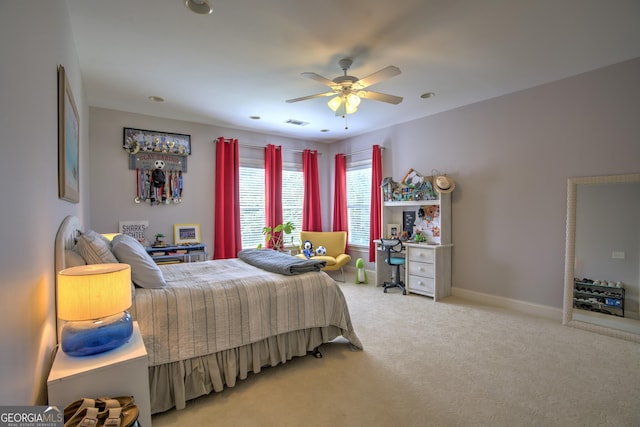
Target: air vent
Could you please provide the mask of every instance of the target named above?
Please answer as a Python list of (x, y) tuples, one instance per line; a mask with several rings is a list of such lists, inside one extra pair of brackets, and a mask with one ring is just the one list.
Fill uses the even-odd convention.
[(305, 126), (309, 124), (308, 122), (304, 122), (299, 120), (291, 119), (288, 120), (284, 123), (291, 124), (297, 126)]

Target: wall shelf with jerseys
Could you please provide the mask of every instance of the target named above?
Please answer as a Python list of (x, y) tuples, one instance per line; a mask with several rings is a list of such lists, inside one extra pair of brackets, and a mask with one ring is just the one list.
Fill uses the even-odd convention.
[(135, 184), (136, 194), (133, 201), (138, 204), (161, 205), (177, 204), (182, 202), (184, 191), (184, 175), (187, 170), (187, 156), (191, 154), (190, 136), (181, 134), (124, 128), (123, 149), (129, 153), (129, 170), (135, 170)]

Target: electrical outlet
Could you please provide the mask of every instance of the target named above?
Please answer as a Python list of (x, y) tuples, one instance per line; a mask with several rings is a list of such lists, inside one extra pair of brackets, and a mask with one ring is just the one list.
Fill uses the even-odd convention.
[(625, 259), (625, 252), (619, 251), (613, 251), (611, 257), (613, 259)]

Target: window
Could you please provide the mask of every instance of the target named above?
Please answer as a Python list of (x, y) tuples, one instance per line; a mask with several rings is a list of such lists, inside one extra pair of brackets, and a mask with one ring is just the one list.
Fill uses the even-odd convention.
[(348, 231), (349, 245), (362, 246), (369, 246), (370, 218), (370, 207), (371, 179), (372, 171), (371, 160), (351, 163), (347, 165), (346, 177), (347, 197)]
[(242, 248), (254, 248), (264, 241), (262, 230), (264, 226), (265, 210), (265, 197), (264, 166), (259, 166), (251, 164), (244, 165), (239, 166), (240, 179), (239, 177), (240, 191), (240, 219), (242, 242)]
[[(262, 161), (241, 160), (240, 173), (240, 219), (243, 248), (254, 248), (265, 241), (262, 231), (265, 224), (265, 188), (264, 165)], [(292, 221), (295, 226), (294, 236), (298, 235), (302, 225), (303, 189), (303, 177), (301, 164), (283, 164), (282, 181), (283, 181), (282, 198), (283, 222)]]
[[(295, 229), (293, 233), (294, 239), (294, 244), (297, 244), (299, 233), (302, 229), (302, 216), (304, 192), (304, 182), (301, 164), (283, 164), (282, 180), (283, 184), (282, 193), (282, 202), (283, 222), (291, 221), (295, 225)], [(289, 245), (290, 241), (284, 243)]]

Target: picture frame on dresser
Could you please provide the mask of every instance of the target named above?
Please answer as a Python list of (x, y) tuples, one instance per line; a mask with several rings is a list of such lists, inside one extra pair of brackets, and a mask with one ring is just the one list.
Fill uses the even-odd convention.
[(399, 238), (402, 231), (402, 228), (400, 224), (390, 223), (388, 224), (387, 225), (387, 233), (386, 237), (391, 238)]
[(174, 245), (182, 245), (197, 244), (201, 242), (200, 231), (200, 224), (174, 224)]

